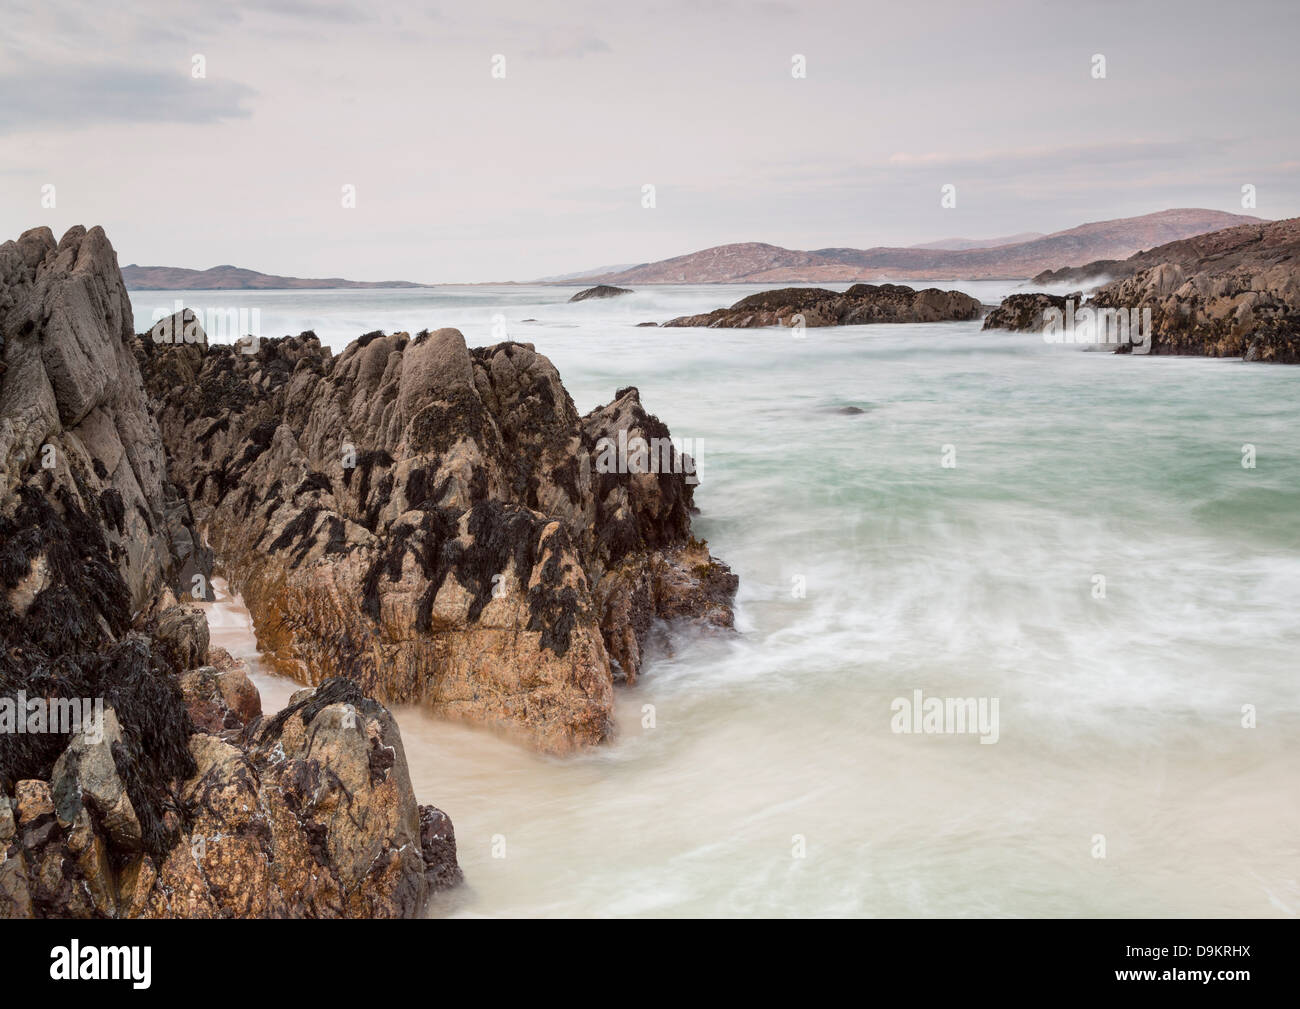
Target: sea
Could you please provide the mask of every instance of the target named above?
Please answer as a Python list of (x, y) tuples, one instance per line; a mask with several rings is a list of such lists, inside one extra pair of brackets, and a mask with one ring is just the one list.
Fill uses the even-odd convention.
[[(568, 303), (576, 287), (501, 285), (352, 291), (132, 292), (137, 331), (180, 301), (200, 314), (241, 312), (267, 337), (312, 330), (336, 352), (365, 332), (459, 328), (471, 346), (514, 340), (532, 344), (555, 364), (580, 413), (635, 384), (645, 406), (695, 449), (700, 475), (694, 532), (740, 576), (734, 634), (662, 627), (637, 685), (617, 690), (616, 736), (608, 745), (568, 758), (545, 757), (490, 733), (396, 708), (416, 794), (453, 818), (466, 885), (434, 899), (431, 916), (1296, 917), (1300, 897), (1300, 368), (1211, 359), (1124, 355), (1047, 342), (1040, 333), (983, 332), (976, 322), (791, 330), (662, 329), (637, 325), (729, 305), (760, 286), (661, 285), (613, 299)], [(214, 639), (248, 660), (270, 711), (297, 687), (265, 671), (247, 611), (225, 587), (208, 612)], [(995, 304), (1018, 282), (938, 282)]]

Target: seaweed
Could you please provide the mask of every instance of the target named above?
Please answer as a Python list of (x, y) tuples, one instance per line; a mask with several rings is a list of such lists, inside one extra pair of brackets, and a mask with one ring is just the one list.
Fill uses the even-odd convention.
[(272, 552), (277, 552), (297, 544), (291, 566), (296, 568), (315, 542), (311, 534), (316, 522), (317, 517), (324, 509), (318, 505), (308, 505), (288, 522), (279, 535), (270, 545), (268, 549)]
[(326, 493), (332, 493), (332, 485), (328, 476), (321, 472), (312, 470), (307, 475), (293, 492), (293, 496), (313, 491), (322, 491)]
[(125, 509), (120, 493), (114, 488), (108, 488), (101, 493), (99, 501), (101, 513), (106, 525), (112, 526), (119, 533), (123, 532), (124, 525)]

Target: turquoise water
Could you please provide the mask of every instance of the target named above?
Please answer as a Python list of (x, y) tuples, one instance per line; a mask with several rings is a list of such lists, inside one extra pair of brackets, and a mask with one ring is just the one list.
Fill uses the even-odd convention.
[[(697, 533), (741, 575), (737, 635), (709, 638), (666, 631), (639, 686), (619, 693), (619, 740), (599, 752), (565, 760), (539, 757), (487, 734), (404, 711), (400, 716), (418, 795), (453, 816), (468, 884), (433, 910), (454, 915), (1292, 915), (1300, 911), (1297, 657), (1300, 653), (1300, 369), (1197, 359), (1123, 357), (1046, 344), (1034, 334), (981, 333), (978, 322), (789, 332), (637, 329), (635, 323), (715, 308), (757, 288), (665, 287), (606, 302), (564, 303), (573, 288), (481, 287), (420, 291), (219, 293), (220, 307), (260, 308), (263, 336), (312, 328), (337, 350), (365, 330), (457, 326), (473, 345), (509, 338), (533, 343), (554, 361), (582, 412), (631, 383), (674, 433), (700, 444)], [(999, 739), (891, 732), (891, 701), (920, 689), (928, 696), (999, 699)], [(134, 292), (138, 329), (173, 295)], [(952, 283), (992, 304), (1012, 285)], [(1243, 705), (1253, 705), (1256, 728), (1242, 728)], [(643, 728), (643, 705), (654, 705), (655, 728)], [(1255, 468), (1242, 468), (1244, 445), (1254, 446)], [(202, 310), (211, 293), (180, 296)]]

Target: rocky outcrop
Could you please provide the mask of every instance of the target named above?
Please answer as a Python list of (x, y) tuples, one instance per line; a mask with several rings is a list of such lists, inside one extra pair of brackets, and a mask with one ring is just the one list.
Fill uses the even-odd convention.
[(601, 284), (576, 293), (569, 299), (570, 303), (579, 302), (592, 299), (605, 299), (633, 293), (630, 289)]
[(789, 288), (761, 292), (742, 299), (729, 308), (715, 310), (709, 313), (676, 318), (662, 325), (672, 327), (749, 328), (803, 325), (807, 327), (817, 327), (882, 323), (918, 323), (977, 319), (983, 307), (977, 299), (956, 291), (944, 291), (934, 288), (919, 290), (896, 284), (857, 284), (842, 293), (820, 288)]
[(454, 838), (446, 826), (442, 845), (426, 846), (395, 724), (388, 712), (346, 680), (326, 683), (268, 723), (246, 671), (223, 652), (210, 650), (206, 622), (198, 609), (176, 605), (176, 596), (207, 582), (209, 555), (194, 527), (188, 503), (173, 484), (134, 354), (132, 318), (111, 247), (100, 229), (72, 228), (57, 245), (43, 228), (0, 246), (0, 323), (4, 367), (0, 374), (0, 826), (0, 917), (253, 916), (390, 916), (419, 914), (432, 883), (455, 879)]
[(1054, 310), (1064, 312), (1067, 306), (1067, 300), (1072, 299), (1077, 302), (1081, 295), (1059, 296), (1041, 293), (1012, 294), (1004, 299), (999, 306), (988, 313), (983, 322), (982, 330), (1001, 329), (1019, 331), (1042, 331), (1045, 325), (1045, 313)]
[[(1115, 272), (1121, 276), (1096, 290), (1085, 306), (1095, 310), (1118, 311), (1135, 315), (1151, 313), (1150, 353), (1232, 357), (1261, 362), (1300, 363), (1300, 237), (1300, 218), (1282, 221), (1245, 225), (1180, 241), (1135, 255)], [(1047, 295), (1017, 295), (1010, 298), (986, 320), (985, 329), (996, 319), (1004, 328), (1023, 328), (1017, 323), (1029, 319), (1029, 330), (1042, 327), (1041, 309), (1061, 300)], [(1031, 317), (1034, 306), (1041, 310), (1036, 324)], [(1116, 352), (1131, 352), (1132, 348), (1124, 343)]]
[[(139, 340), (139, 351), (177, 479), (193, 489), (192, 504), (226, 574), (254, 616), (260, 645), (283, 672), (309, 684), (340, 675), (386, 701), (423, 704), (442, 716), (501, 728), (553, 753), (600, 741), (611, 733), (614, 679), (636, 679), (650, 625), (660, 617), (728, 627), (735, 577), (690, 538), (694, 463), (670, 445), (667, 427), (643, 409), (636, 389), (621, 390), (614, 402), (580, 418), (551, 363), (527, 344), (509, 343), (470, 350), (457, 330), (365, 335), (334, 359), (312, 334), (262, 342), (255, 355)], [(663, 465), (602, 472), (599, 461), (602, 440), (658, 444)]]
[[(133, 745), (110, 706), (95, 740), (75, 734), (45, 780), (27, 779), (0, 783), (0, 917), (418, 917), (430, 893), (457, 884), (461, 878), (450, 821), (440, 810), (416, 806), (397, 726), (385, 708), (363, 697), (354, 684), (336, 680), (296, 695), (291, 705), (270, 721), (227, 722), (221, 734), (199, 731), (185, 737), (184, 769), (168, 786), (167, 830), (176, 836), (162, 844), (143, 835), (125, 778), (135, 765), (121, 756)], [(206, 703), (203, 669), (180, 678), (187, 703)]]
[[(93, 527), (130, 590), (122, 604), (127, 614), (146, 608), (165, 589), (190, 592), (195, 574), (207, 576), (211, 557), (196, 541), (185, 496), (170, 483), (156, 424), (149, 413), (133, 352), (131, 305), (117, 270), (115, 254), (102, 230), (74, 227), (56, 244), (48, 228), (34, 229), (0, 247), (0, 331), (3, 335), (4, 372), (0, 379), (0, 495), (15, 503), (24, 491), (58, 504), (59, 511)], [(0, 529), (18, 564), (28, 564), (29, 575), (14, 600), (21, 606), (54, 602), (54, 594), (42, 594), (57, 580), (92, 592), (88, 580), (103, 579), (103, 572), (52, 569), (76, 567), (75, 552), (91, 545), (72, 541), (73, 557), (27, 549), (37, 532), (21, 540), (12, 526)], [(87, 603), (71, 600), (71, 606), (55, 605), (43, 616), (54, 629)]]
[(1111, 282), (1096, 291), (1088, 304), (1114, 309), (1152, 309), (1152, 354), (1189, 354), (1216, 357), (1241, 357), (1248, 361), (1300, 364), (1300, 222), (1299, 218), (1233, 228), (1178, 242), (1143, 254), (1143, 264), (1131, 276)]

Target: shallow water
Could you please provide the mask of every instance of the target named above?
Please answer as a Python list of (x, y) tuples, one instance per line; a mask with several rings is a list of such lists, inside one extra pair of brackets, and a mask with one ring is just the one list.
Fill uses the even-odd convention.
[[(736, 636), (668, 639), (636, 688), (619, 691), (617, 742), (594, 753), (562, 760), (538, 756), (486, 733), (398, 711), (417, 795), (452, 815), (468, 884), (432, 910), (455, 915), (1296, 915), (1300, 910), (1300, 696), (1297, 691), (1300, 573), (1300, 370), (1211, 360), (1119, 357), (1046, 344), (1034, 335), (980, 332), (978, 323), (788, 331), (638, 330), (634, 323), (720, 307), (757, 288), (654, 288), (611, 301), (564, 304), (574, 288), (482, 287), (420, 291), (219, 293), (224, 306), (262, 307), (263, 336), (312, 328), (337, 350), (365, 330), (458, 326), (473, 346), (507, 338), (531, 342), (554, 361), (581, 412), (632, 383), (675, 435), (696, 440), (702, 476), (696, 531), (741, 577)], [(925, 695), (999, 699), (999, 739), (891, 732), (891, 700)], [(214, 633), (257, 659), (233, 606), (216, 603)], [(134, 291), (138, 329), (173, 296)], [(952, 283), (992, 304), (1012, 284)], [(294, 688), (257, 671), (265, 702)], [(1242, 705), (1254, 705), (1258, 727), (1242, 728)], [(1256, 468), (1242, 468), (1244, 444), (1255, 446)], [(643, 706), (653, 704), (655, 728), (643, 728)], [(180, 295), (201, 309), (213, 294)]]

